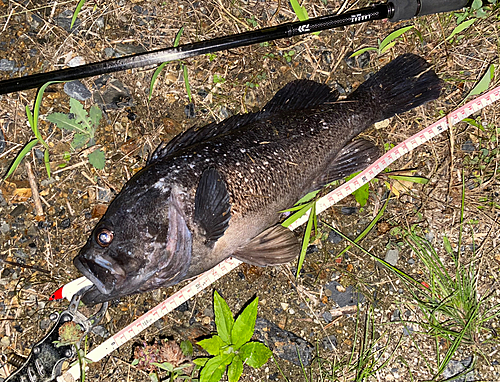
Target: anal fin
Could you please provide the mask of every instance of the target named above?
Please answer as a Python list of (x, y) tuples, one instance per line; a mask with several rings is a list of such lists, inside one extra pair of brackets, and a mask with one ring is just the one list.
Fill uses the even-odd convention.
[(284, 264), (293, 260), (297, 257), (300, 251), (300, 246), (298, 241), (292, 231), (280, 225), (276, 225), (267, 229), (255, 237), (243, 247), (233, 253), (233, 257), (250, 264), (260, 266)]

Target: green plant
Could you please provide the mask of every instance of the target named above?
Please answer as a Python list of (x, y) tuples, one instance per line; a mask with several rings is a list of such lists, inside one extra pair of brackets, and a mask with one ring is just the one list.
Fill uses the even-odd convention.
[(55, 346), (58, 347), (72, 345), (76, 348), (77, 352), (77, 360), (74, 364), (78, 363), (80, 370), (80, 382), (84, 382), (86, 377), (86, 366), (93, 361), (87, 357), (87, 341), (88, 337), (85, 334), (85, 340), (83, 349), (79, 347), (82, 337), (83, 332), (81, 327), (73, 321), (69, 321), (61, 326), (59, 330), (59, 340), (54, 342)]
[[(192, 101), (192, 95), (189, 80), (187, 67), (183, 61), (179, 59), (179, 64), (182, 71), (186, 90), (190, 104)], [(148, 100), (151, 100), (153, 91), (158, 77), (161, 72), (162, 72), (164, 68), (169, 62), (165, 62), (160, 64), (153, 74), (150, 84), (150, 88), (149, 93)], [(177, 33), (174, 40), (173, 46), (176, 47), (180, 44), (180, 38), (183, 32), (184, 28), (185, 27), (181, 27)], [(211, 56), (209, 56), (209, 60), (212, 61)]]
[(226, 82), (226, 79), (223, 77), (216, 74), (214, 74), (213, 77), (213, 83), (215, 84), (220, 83), (222, 84)]
[(377, 51), (378, 55), (381, 56), (393, 47), (397, 42), (399, 37), (414, 27), (415, 26), (411, 25), (396, 30), (385, 37), (382, 41), (378, 40), (378, 47), (368, 47), (360, 49), (352, 53), (350, 57), (354, 57), (362, 54), (368, 51)]
[(192, 364), (191, 359), (193, 352), (193, 348), (191, 342), (187, 341), (181, 341), (180, 347), (175, 341), (161, 340), (150, 345), (145, 343), (134, 348), (134, 358), (132, 365), (143, 371), (149, 372), (149, 376), (152, 382), (156, 382), (160, 381), (159, 371), (166, 371), (170, 382), (178, 379), (188, 380), (192, 382), (198, 382), (198, 379), (192, 377), (194, 373), (200, 368)]
[(79, 0), (79, 1), (75, 10), (73, 14), (70, 26), (70, 29), (73, 28), (79, 13), (84, 4), (85, 4), (86, 0)]
[(39, 112), (44, 91), (49, 85), (61, 81), (50, 81), (45, 84), (38, 90), (33, 109), (33, 113), (27, 104), (25, 108), (29, 124), (36, 138), (27, 143), (15, 158), (4, 178), (5, 179), (9, 177), (14, 172), (21, 162), (24, 157), (39, 143), (45, 148), (44, 153), (44, 162), (48, 177), (50, 178), (51, 174), (50, 168), (49, 147), (45, 141), (44, 141), (38, 128), (38, 122)]
[(254, 27), (258, 27), (258, 23), (254, 15), (252, 15), (251, 18), (247, 18), (246, 21), (251, 25)]
[[(70, 131), (75, 133), (70, 147), (74, 151), (79, 149), (84, 146), (91, 147), (95, 145), (95, 133), (102, 117), (102, 112), (98, 106), (92, 105), (88, 113), (77, 99), (70, 98), (70, 114), (58, 113), (53, 113), (46, 116), (46, 120), (53, 123), (60, 129)], [(103, 169), (105, 165), (105, 155), (102, 150), (98, 149), (88, 155), (89, 163), (98, 169)]]
[(215, 291), (214, 294), (214, 305), (215, 321), (217, 329), (217, 334), (208, 339), (203, 340), (197, 343), (208, 352), (214, 358), (200, 358), (193, 360), (194, 363), (203, 367), (200, 373), (200, 382), (215, 382), (220, 381), (227, 368), (227, 376), (229, 382), (237, 382), (243, 373), (243, 363), (255, 368), (259, 368), (264, 365), (272, 354), (270, 350), (262, 343), (250, 341), (254, 331), (257, 314), (258, 296), (249, 304), (235, 320), (225, 300)]
[(295, 51), (293, 50), (291, 50), (287, 52), (283, 52), (283, 56), (288, 63), (290, 63), (292, 61), (292, 57), (295, 55)]

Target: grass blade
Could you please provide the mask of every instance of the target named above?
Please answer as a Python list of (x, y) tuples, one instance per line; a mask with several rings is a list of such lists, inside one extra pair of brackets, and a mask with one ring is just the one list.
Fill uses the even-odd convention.
[(4, 175), (4, 179), (8, 178), (16, 169), (19, 165), (23, 159), (38, 142), (38, 139), (34, 139), (32, 140), (26, 144), (16, 157), (5, 176)]
[(86, 0), (80, 0), (73, 14), (70, 26), (70, 29), (72, 29), (77, 19), (79, 13), (84, 4), (85, 4)]
[(300, 273), (305, 257), (306, 252), (309, 244), (313, 225), (317, 228), (316, 209), (316, 204), (317, 203), (313, 202), (310, 209), (310, 213), (308, 221), (302, 242), (302, 246), (301, 251), (299, 257), (297, 268), (296, 277), (298, 277)]
[(411, 26), (404, 27), (397, 30), (391, 33), (387, 36), (384, 38), (379, 47), (379, 51), (382, 53), (389, 49), (390, 49), (389, 44), (391, 44), (395, 39), (399, 37), (406, 32), (414, 27), (413, 25), (409, 25)]

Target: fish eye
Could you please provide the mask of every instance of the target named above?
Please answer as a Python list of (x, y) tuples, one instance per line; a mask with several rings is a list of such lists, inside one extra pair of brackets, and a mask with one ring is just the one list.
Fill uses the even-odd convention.
[(95, 239), (97, 243), (98, 244), (102, 247), (106, 247), (110, 245), (113, 239), (113, 232), (106, 228), (101, 228), (100, 230), (96, 232)]

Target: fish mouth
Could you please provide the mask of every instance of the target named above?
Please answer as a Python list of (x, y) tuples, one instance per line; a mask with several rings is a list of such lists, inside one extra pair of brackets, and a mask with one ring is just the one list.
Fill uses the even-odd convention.
[(99, 256), (94, 259), (88, 259), (80, 254), (79, 256), (75, 257), (74, 262), (75, 267), (87, 277), (95, 286), (101, 294), (108, 295), (112, 293), (116, 286), (124, 281), (125, 277), (125, 271), (118, 265), (115, 262), (108, 258)]

